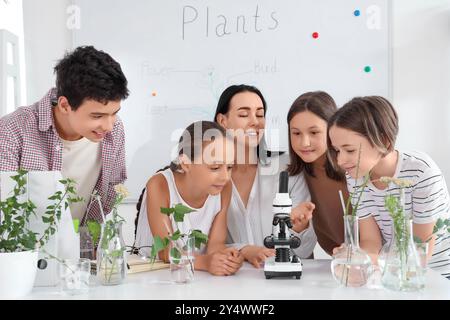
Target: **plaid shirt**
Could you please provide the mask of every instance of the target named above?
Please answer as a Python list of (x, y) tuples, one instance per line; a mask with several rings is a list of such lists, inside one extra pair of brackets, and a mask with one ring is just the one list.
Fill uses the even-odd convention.
[[(20, 168), (30, 171), (61, 171), (63, 166), (62, 159), (63, 144), (55, 128), (51, 100), (56, 97), (56, 89), (53, 88), (38, 102), (30, 106), (22, 107), (0, 119), (0, 171), (15, 171)], [(127, 177), (125, 163), (125, 136), (122, 122), (118, 117), (112, 131), (105, 136), (102, 142), (102, 168), (95, 187), (101, 197), (104, 213), (108, 214), (111, 210), (116, 195), (114, 186), (125, 181)], [(102, 219), (98, 202), (93, 202), (86, 217), (102, 222)], [(86, 219), (80, 222), (85, 223)]]

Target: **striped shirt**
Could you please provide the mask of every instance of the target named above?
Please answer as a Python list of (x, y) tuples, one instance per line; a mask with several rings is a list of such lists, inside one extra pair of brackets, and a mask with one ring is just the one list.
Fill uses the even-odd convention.
[[(20, 168), (30, 171), (62, 171), (64, 164), (62, 160), (63, 144), (55, 128), (51, 102), (56, 96), (56, 89), (53, 88), (38, 102), (30, 106), (22, 107), (0, 119), (0, 171), (15, 171)], [(122, 122), (118, 117), (112, 131), (106, 134), (102, 142), (101, 152), (102, 164), (101, 171), (94, 188), (101, 197), (104, 214), (110, 213), (116, 194), (114, 188), (116, 184), (123, 183), (127, 177), (125, 163), (125, 136)], [(93, 202), (86, 217), (93, 220), (102, 221), (101, 214), (97, 202)]]
[[(427, 155), (421, 152), (399, 152), (399, 156), (395, 173), (393, 178), (404, 179), (412, 182), (411, 187), (404, 188), (405, 198), (405, 212), (410, 213), (413, 219), (413, 224), (426, 224), (434, 222), (439, 218), (447, 218), (450, 210), (450, 204), (449, 195), (445, 180), (440, 170), (433, 160)], [(399, 188), (394, 183), (389, 184), (388, 189), (381, 190), (377, 188), (369, 181), (362, 194), (357, 213), (361, 220), (372, 215), (380, 229), (382, 237), (383, 243), (390, 242), (392, 238), (392, 231), (393, 220), (384, 205), (384, 199), (387, 194), (398, 194)], [(429, 267), (439, 272), (446, 277), (450, 276), (450, 236), (447, 232), (437, 235), (432, 256), (429, 261)], [(364, 180), (362, 177), (356, 181), (347, 175), (347, 183), (349, 192), (353, 193), (356, 186), (361, 186)], [(357, 193), (352, 197), (352, 204), (354, 208), (357, 201)]]

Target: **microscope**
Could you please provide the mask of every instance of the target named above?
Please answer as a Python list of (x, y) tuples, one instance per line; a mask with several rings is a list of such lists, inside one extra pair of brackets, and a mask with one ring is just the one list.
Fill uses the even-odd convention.
[(300, 239), (293, 235), (291, 235), (289, 230), (292, 226), (290, 215), (292, 207), (292, 201), (289, 196), (288, 189), (288, 172), (283, 170), (280, 174), (279, 191), (276, 195), (273, 204), (273, 211), (274, 215), (272, 223), (272, 235), (268, 236), (264, 239), (264, 245), (268, 248), (275, 248), (276, 256), (267, 259), (264, 266), (264, 272), (266, 279), (270, 279), (274, 277), (294, 277), (300, 279), (302, 272), (302, 264), (299, 258), (294, 253), (291, 257), (291, 250), (300, 247)]

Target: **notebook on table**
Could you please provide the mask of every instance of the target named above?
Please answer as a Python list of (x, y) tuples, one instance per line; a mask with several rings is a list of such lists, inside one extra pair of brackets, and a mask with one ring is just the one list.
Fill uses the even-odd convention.
[[(136, 273), (145, 272), (169, 268), (170, 264), (169, 263), (165, 263), (161, 260), (156, 260), (153, 262), (148, 258), (144, 258), (137, 255), (128, 255), (127, 258), (127, 274), (131, 274)], [(91, 274), (96, 274), (96, 261), (91, 259)]]

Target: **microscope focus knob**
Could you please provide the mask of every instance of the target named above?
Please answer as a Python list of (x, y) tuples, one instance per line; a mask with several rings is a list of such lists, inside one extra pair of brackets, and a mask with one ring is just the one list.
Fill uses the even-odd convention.
[(290, 239), (290, 248), (294, 248), (293, 249), (300, 247), (301, 241), (297, 236), (292, 236)]
[(266, 248), (273, 249), (275, 245), (274, 241), (273, 236), (268, 236), (264, 238), (264, 245)]

